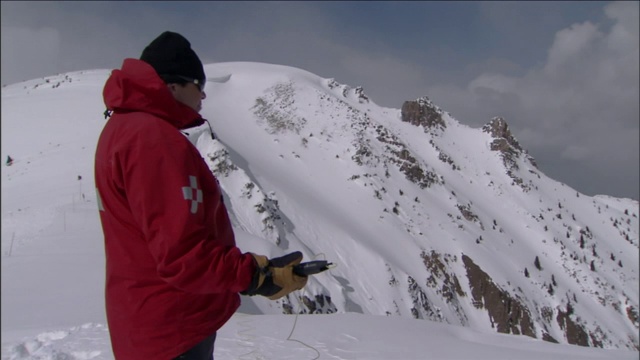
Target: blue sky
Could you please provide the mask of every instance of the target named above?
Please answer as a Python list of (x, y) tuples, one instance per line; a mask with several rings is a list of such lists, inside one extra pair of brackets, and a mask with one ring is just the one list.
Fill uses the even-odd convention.
[(537, 161), (542, 172), (589, 195), (600, 194), (639, 199), (639, 188), (638, 33), (638, 2), (569, 1), (565, 2), (403, 2), (61, 2), (2, 2), (2, 85), (64, 72), (100, 68), (119, 68), (124, 57), (138, 57), (145, 46), (164, 30), (178, 31), (188, 38), (204, 62), (252, 61), (294, 66), (351, 86), (362, 86), (373, 101), (383, 106), (401, 108), (403, 102), (426, 95), (463, 124), (478, 128), (495, 116), (503, 116), (516, 137)]

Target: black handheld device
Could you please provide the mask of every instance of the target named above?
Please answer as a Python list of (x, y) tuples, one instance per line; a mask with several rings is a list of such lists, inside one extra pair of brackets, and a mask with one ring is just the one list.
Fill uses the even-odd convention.
[(303, 277), (319, 273), (329, 269), (334, 265), (328, 261), (322, 260), (318, 260), (316, 261), (312, 261), (298, 264), (293, 267), (293, 273), (299, 276), (303, 276)]

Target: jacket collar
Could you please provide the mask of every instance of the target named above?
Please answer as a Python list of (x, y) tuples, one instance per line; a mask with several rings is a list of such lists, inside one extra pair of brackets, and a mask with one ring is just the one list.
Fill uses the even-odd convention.
[(179, 129), (184, 129), (201, 125), (205, 122), (199, 113), (174, 98), (167, 86), (150, 65), (140, 60), (129, 58), (124, 60), (122, 68), (113, 70), (103, 89), (103, 96), (106, 107), (115, 113), (134, 112), (139, 111), (149, 113), (159, 117), (169, 122)]

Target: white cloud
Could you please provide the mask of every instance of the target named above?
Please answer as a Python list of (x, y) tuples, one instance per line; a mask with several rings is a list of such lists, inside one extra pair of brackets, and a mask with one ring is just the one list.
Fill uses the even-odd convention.
[(545, 71), (552, 75), (563, 70), (563, 67), (567, 66), (569, 62), (580, 61), (582, 55), (585, 55), (596, 42), (602, 36), (597, 27), (589, 22), (581, 24), (574, 24), (569, 28), (559, 31), (556, 35), (554, 43), (550, 49)]
[(640, 26), (640, 22), (638, 14), (639, 10), (639, 6), (638, 2), (617, 2), (610, 5), (605, 8), (605, 13), (609, 18), (617, 21), (611, 31), (611, 35), (608, 42), (612, 50), (620, 50), (623, 52), (630, 47), (637, 46), (639, 40)]
[(483, 89), (491, 90), (500, 94), (505, 94), (509, 93), (514, 92), (517, 85), (517, 79), (515, 78), (499, 74), (494, 74), (486, 73), (481, 75), (469, 83), (467, 89), (471, 92), (475, 92), (480, 91)]
[(570, 182), (573, 174), (563, 172), (561, 163), (568, 160), (578, 162), (593, 173), (593, 181), (598, 181), (601, 172), (617, 173), (617, 183), (609, 183), (612, 194), (622, 188), (638, 197), (638, 172), (639, 84), (638, 2), (621, 2), (608, 5), (603, 11), (613, 23), (607, 30), (606, 24), (580, 23), (558, 31), (549, 48), (547, 62), (538, 68), (533, 68), (521, 76), (509, 76), (498, 73), (483, 73), (468, 83), (467, 88), (451, 86), (432, 86), (429, 91), (437, 102), (461, 121), (478, 126), (485, 123), (493, 116), (504, 116), (520, 142), (542, 163), (557, 170), (549, 175), (565, 182)]

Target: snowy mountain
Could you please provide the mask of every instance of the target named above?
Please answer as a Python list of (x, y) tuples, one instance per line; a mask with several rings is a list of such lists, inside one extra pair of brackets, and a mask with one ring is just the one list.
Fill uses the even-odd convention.
[[(305, 289), (275, 303), (259, 297), (244, 297), (241, 312), (251, 314), (308, 314), (353, 313), (428, 320), (470, 328), (475, 331), (525, 335), (551, 342), (637, 351), (640, 347), (639, 330), (638, 237), (638, 201), (601, 196), (589, 197), (546, 176), (510, 131), (506, 119), (494, 118), (479, 130), (465, 126), (425, 97), (398, 104), (399, 109), (379, 107), (360, 87), (353, 87), (294, 68), (269, 64), (232, 62), (205, 65), (206, 74), (218, 80), (207, 83), (203, 114), (213, 125), (215, 141), (206, 125), (185, 133), (200, 151), (222, 186), (241, 249), (275, 256), (300, 249), (307, 259), (327, 259), (338, 267), (313, 277)], [(7, 259), (59, 222), (62, 207), (94, 207), (93, 156), (99, 132), (104, 124), (101, 89), (110, 71), (97, 70), (64, 74), (7, 86), (2, 89), (2, 158), (13, 157), (13, 164), (2, 168), (2, 252)], [(3, 325), (5, 316), (5, 269), (3, 263)], [(92, 242), (102, 241), (99, 226)]]

